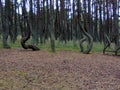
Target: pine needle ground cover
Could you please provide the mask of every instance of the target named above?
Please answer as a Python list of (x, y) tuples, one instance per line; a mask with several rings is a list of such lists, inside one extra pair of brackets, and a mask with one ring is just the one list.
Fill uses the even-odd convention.
[(69, 50), (61, 50), (53, 53), (49, 52), (46, 50), (42, 50), (34, 52), (35, 51), (30, 50), (26, 50), (19, 48), (20, 49), (16, 48), (12, 49), (0, 49), (0, 90), (119, 90), (120, 88), (120, 56), (104, 55), (100, 52), (91, 53), (86, 55), (81, 53)]

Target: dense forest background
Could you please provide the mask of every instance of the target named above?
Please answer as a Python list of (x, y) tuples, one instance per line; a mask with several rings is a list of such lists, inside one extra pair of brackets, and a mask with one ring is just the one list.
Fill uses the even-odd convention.
[[(18, 36), (25, 37), (27, 33), (27, 29), (30, 29), (31, 33), (31, 43), (35, 45), (41, 43), (46, 43), (49, 39), (51, 42), (51, 46), (52, 50), (54, 50), (55, 44), (55, 40), (58, 40), (63, 43), (67, 43), (69, 41), (73, 41), (74, 45), (76, 41), (80, 41), (80, 43), (85, 42), (83, 41), (88, 41), (88, 49), (84, 52), (88, 53), (91, 50), (93, 41), (94, 42), (102, 42), (106, 43), (108, 40), (106, 42), (106, 38), (109, 38), (110, 41), (113, 37), (116, 45), (116, 46), (120, 46), (119, 37), (120, 35), (118, 34), (120, 31), (120, 0), (0, 0), (0, 36), (2, 39), (4, 49), (5, 48), (9, 48), (9, 46), (7, 42), (9, 36), (12, 43), (16, 43), (14, 42), (16, 41)], [(25, 24), (29, 22), (29, 27)], [(82, 48), (82, 44), (80, 44), (81, 50)]]

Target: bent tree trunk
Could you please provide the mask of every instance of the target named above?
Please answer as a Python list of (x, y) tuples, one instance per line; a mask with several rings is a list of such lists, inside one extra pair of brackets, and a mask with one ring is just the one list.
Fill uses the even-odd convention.
[(103, 54), (105, 54), (107, 48), (110, 47), (111, 42), (110, 39), (107, 34), (104, 34), (105, 39), (104, 40), (104, 45)]
[(30, 38), (31, 31), (30, 28), (31, 30), (27, 17), (25, 17), (26, 21), (26, 27), (25, 25), (26, 31), (26, 36), (21, 39), (21, 44), (24, 49), (33, 49), (31, 50), (35, 51), (39, 50), (39, 48), (33, 45), (26, 45), (26, 43)]
[[(105, 52), (114, 52), (115, 54), (116, 55), (117, 55), (120, 49), (120, 46), (118, 45), (116, 45), (117, 40), (118, 42), (119, 33), (118, 35), (110, 36), (113, 38), (109, 38), (111, 37), (106, 34), (104, 34), (105, 40), (104, 41), (104, 45), (103, 54), (105, 54)], [(118, 47), (114, 47), (116, 48), (112, 50), (107, 50), (107, 48), (110, 48), (112, 43), (113, 43)]]
[[(84, 36), (80, 41), (80, 46), (81, 52), (86, 53), (84, 54), (89, 54), (92, 49), (93, 45), (93, 40), (92, 36), (88, 33), (86, 31), (86, 27), (84, 25), (84, 28), (80, 22), (78, 22), (79, 24), (80, 29)], [(86, 40), (88, 42), (87, 45), (87, 49), (85, 50), (84, 51), (83, 44)]]

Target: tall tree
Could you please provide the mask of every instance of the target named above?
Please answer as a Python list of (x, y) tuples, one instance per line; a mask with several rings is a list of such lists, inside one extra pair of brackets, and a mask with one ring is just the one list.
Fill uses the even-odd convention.
[(12, 5), (13, 7), (12, 6), (13, 11), (13, 15), (12, 18), (13, 16), (12, 25), (13, 23), (12, 27), (13, 37), (12, 41), (14, 44), (17, 38), (17, 33), (18, 35), (17, 30), (18, 32), (17, 25), (17, 11), (16, 13), (17, 9), (17, 0), (14, 0), (14, 4)]
[(1, 36), (2, 24), (2, 4), (1, 0), (0, 1), (0, 38)]
[(48, 28), (50, 36), (51, 46), (52, 51), (54, 52), (55, 50), (55, 37), (54, 33), (55, 35), (54, 30), (54, 4), (53, 0), (50, 0), (50, 13), (49, 11), (50, 17), (48, 17), (49, 19), (48, 23), (49, 27), (48, 25), (49, 28)]
[(10, 13), (11, 13), (9, 9), (10, 9), (10, 0), (5, 0), (5, 10), (3, 11), (2, 20), (2, 33), (3, 41), (2, 39), (3, 43), (3, 47), (6, 48), (10, 48), (10, 47), (7, 42), (9, 33), (10, 31), (10, 22), (9, 24), (10, 20), (9, 22), (10, 18)]

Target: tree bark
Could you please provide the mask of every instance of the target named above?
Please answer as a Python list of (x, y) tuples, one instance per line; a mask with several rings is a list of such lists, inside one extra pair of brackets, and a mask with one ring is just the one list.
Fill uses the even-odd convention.
[(26, 43), (30, 38), (31, 30), (28, 19), (25, 15), (24, 18), (26, 21), (26, 36), (21, 39), (21, 44), (24, 49), (32, 49), (34, 51), (38, 51), (39, 49), (39, 48), (33, 45), (26, 45)]
[[(84, 36), (85, 35), (85, 37), (83, 37), (80, 41), (80, 46), (81, 52), (83, 52), (85, 54), (89, 54), (92, 49), (93, 45), (93, 40), (92, 36), (88, 33), (85, 31), (87, 31), (85, 26), (83, 27), (81, 23), (82, 22), (78, 22), (80, 29)], [(83, 45), (82, 45), (84, 41), (87, 41), (88, 42), (87, 49), (85, 50), (83, 50)]]

